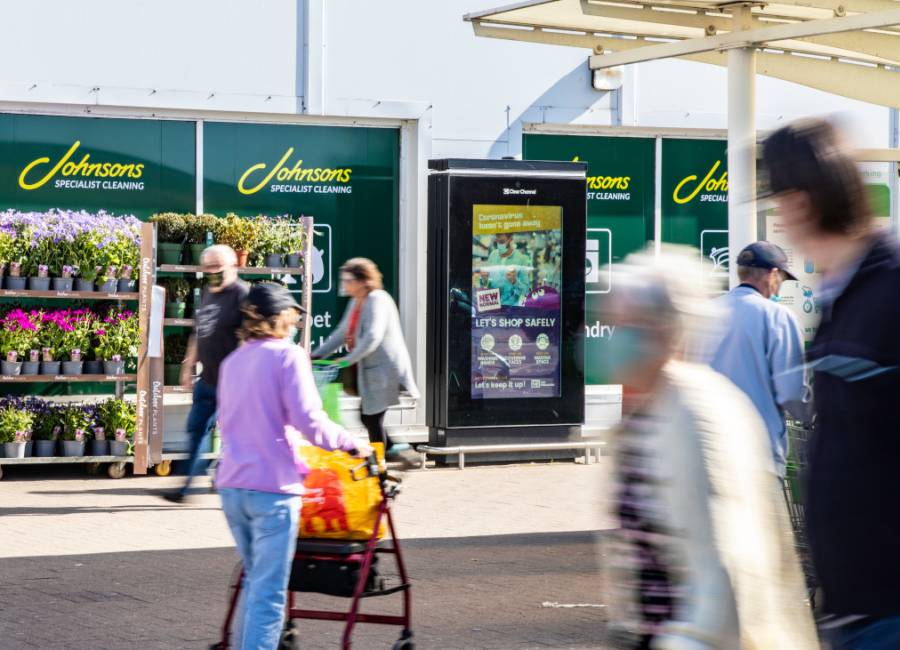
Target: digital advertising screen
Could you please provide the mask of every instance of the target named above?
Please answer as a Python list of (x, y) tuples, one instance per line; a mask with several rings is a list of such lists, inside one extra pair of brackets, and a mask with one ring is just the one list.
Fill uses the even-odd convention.
[(562, 207), (543, 205), (490, 205), (474, 204), (473, 208), (472, 237), (471, 399), (501, 399), (559, 397), (561, 393), (560, 341), (561, 333)]

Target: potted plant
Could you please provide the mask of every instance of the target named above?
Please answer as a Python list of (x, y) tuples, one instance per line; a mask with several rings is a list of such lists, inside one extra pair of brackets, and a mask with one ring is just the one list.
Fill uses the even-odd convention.
[(92, 415), (90, 410), (79, 404), (70, 404), (61, 408), (63, 456), (76, 457), (85, 455), (85, 444), (89, 436), (89, 430), (92, 423)]
[(0, 322), (0, 355), (2, 355), (2, 363), (0, 363), (0, 371), (4, 375), (20, 375), (23, 361), (27, 352), (34, 346), (38, 333), (38, 327), (32, 320), (29, 314), (20, 309), (13, 309)]
[(255, 248), (257, 239), (259, 235), (257, 224), (254, 220), (240, 217), (230, 212), (221, 222), (218, 242), (230, 246), (238, 254), (238, 267), (246, 267), (250, 252)]
[(75, 291), (86, 292), (93, 292), (95, 288), (94, 283), (100, 270), (98, 266), (98, 257), (100, 238), (99, 233), (93, 231), (85, 230), (75, 236), (69, 255), (76, 277), (74, 285)]
[(71, 265), (63, 265), (61, 268), (61, 277), (54, 277), (52, 281), (52, 286), (55, 291), (62, 292), (71, 292), (73, 289), (75, 268)]
[(36, 275), (30, 276), (28, 279), (28, 286), (31, 291), (48, 291), (50, 288), (49, 266), (45, 264), (39, 264), (36, 268)]
[(212, 214), (202, 214), (200, 215), (186, 217), (186, 237), (190, 247), (191, 253), (191, 260), (194, 265), (199, 265), (201, 256), (204, 250), (213, 244), (217, 240), (220, 227), (220, 220)]
[(16, 236), (15, 229), (11, 226), (7, 225), (0, 228), (0, 277), (5, 273), (15, 249), (15, 240)]
[(158, 260), (159, 264), (165, 264), (176, 265), (181, 263), (182, 252), (186, 236), (187, 223), (184, 215), (170, 212), (153, 215), (148, 221), (157, 225), (157, 240)]
[(184, 318), (186, 309), (186, 301), (191, 289), (190, 283), (187, 280), (180, 278), (170, 279), (165, 282), (167, 301), (165, 307), (165, 314), (166, 318)]
[(92, 315), (88, 310), (83, 309), (67, 312), (61, 326), (60, 345), (64, 355), (68, 355), (69, 359), (62, 361), (62, 371), (64, 375), (81, 375), (83, 368), (83, 354), (90, 347), (92, 330)]
[(175, 386), (180, 385), (182, 364), (187, 351), (188, 335), (184, 333), (169, 335), (165, 339), (164, 346), (164, 385), (171, 386)]
[(6, 289), (20, 291), (26, 289), (27, 278), (22, 273), (25, 260), (28, 254), (28, 244), (23, 237), (17, 235), (12, 242), (8, 267), (8, 274), (5, 281), (5, 285)]
[(0, 410), (0, 442), (3, 448), (3, 455), (8, 458), (24, 458), (26, 454), (27, 444), (30, 440), (34, 416), (28, 411), (13, 405), (8, 405)]
[(258, 267), (279, 267), (283, 266), (282, 254), (284, 251), (279, 219), (259, 215), (253, 221), (257, 231), (256, 245), (253, 252), (251, 264)]
[(23, 360), (21, 372), (22, 375), (30, 376), (39, 374), (40, 370), (40, 350), (32, 348), (28, 350), (26, 358)]
[(34, 456), (43, 457), (51, 457), (56, 455), (56, 448), (63, 428), (62, 411), (60, 406), (34, 398), (28, 407), (34, 415), (34, 421), (32, 433), (34, 444)]
[(38, 345), (41, 351), (40, 375), (60, 375), (61, 363), (59, 359), (62, 352), (62, 343), (64, 332), (63, 326), (66, 322), (66, 314), (65, 310), (41, 312), (41, 322), (38, 334)]
[(133, 438), (136, 428), (136, 412), (134, 406), (120, 399), (109, 399), (99, 404), (97, 408), (97, 422), (104, 430), (109, 441), (110, 455), (117, 456), (125, 456), (130, 454), (130, 442)]
[(289, 222), (285, 236), (285, 249), (288, 253), (286, 256), (286, 266), (292, 268), (300, 268), (305, 246), (306, 233), (299, 223), (293, 222)]
[(112, 376), (124, 374), (125, 359), (137, 356), (139, 340), (139, 325), (137, 317), (133, 312), (127, 311), (119, 313), (112, 312), (96, 323), (94, 331), (97, 339), (96, 351), (97, 357), (103, 360), (105, 374)]
[(132, 277), (134, 273), (134, 265), (130, 264), (124, 264), (120, 269), (117, 287), (118, 292), (122, 293), (133, 292), (136, 290), (137, 280)]

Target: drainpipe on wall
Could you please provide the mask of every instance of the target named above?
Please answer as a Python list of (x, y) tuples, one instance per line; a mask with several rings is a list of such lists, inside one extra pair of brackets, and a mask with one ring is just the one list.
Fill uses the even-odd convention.
[(314, 115), (326, 115), (326, 15), (325, 0), (297, 0), (302, 4), (303, 20), (303, 58), (304, 82), (303, 87), (304, 113)]

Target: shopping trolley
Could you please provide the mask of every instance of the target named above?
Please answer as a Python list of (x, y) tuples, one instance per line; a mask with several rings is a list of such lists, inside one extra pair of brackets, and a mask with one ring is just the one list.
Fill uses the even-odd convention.
[(789, 419), (786, 423), (788, 442), (788, 454), (783, 489), (798, 554), (805, 577), (811, 604), (815, 604), (815, 594), (817, 586), (809, 547), (806, 536), (805, 511), (802, 497), (801, 482), (807, 466), (807, 447), (811, 427)]

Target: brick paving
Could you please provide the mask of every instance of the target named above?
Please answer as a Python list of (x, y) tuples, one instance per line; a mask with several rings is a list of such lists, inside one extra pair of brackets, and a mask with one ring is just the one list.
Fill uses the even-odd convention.
[[(205, 648), (216, 639), (225, 604), (227, 581), (237, 559), (215, 495), (201, 495), (182, 508), (160, 500), (153, 492), (178, 484), (179, 478), (132, 477), (118, 481), (85, 475), (77, 469), (9, 468), (0, 488), (0, 649), (99, 650), (133, 648)], [(414, 623), (418, 648), (611, 648), (605, 638), (602, 607), (557, 608), (544, 603), (600, 605), (594, 533), (610, 525), (601, 514), (608, 466), (603, 462), (591, 467), (568, 463), (419, 471), (409, 474), (395, 511), (413, 581)], [(302, 621), (302, 648), (339, 648), (339, 624)], [(393, 628), (362, 626), (354, 636), (354, 648), (390, 648), (397, 635)], [(399, 597), (367, 600), (367, 611), (396, 611)], [(340, 610), (350, 601), (305, 595), (304, 605), (334, 604)]]

